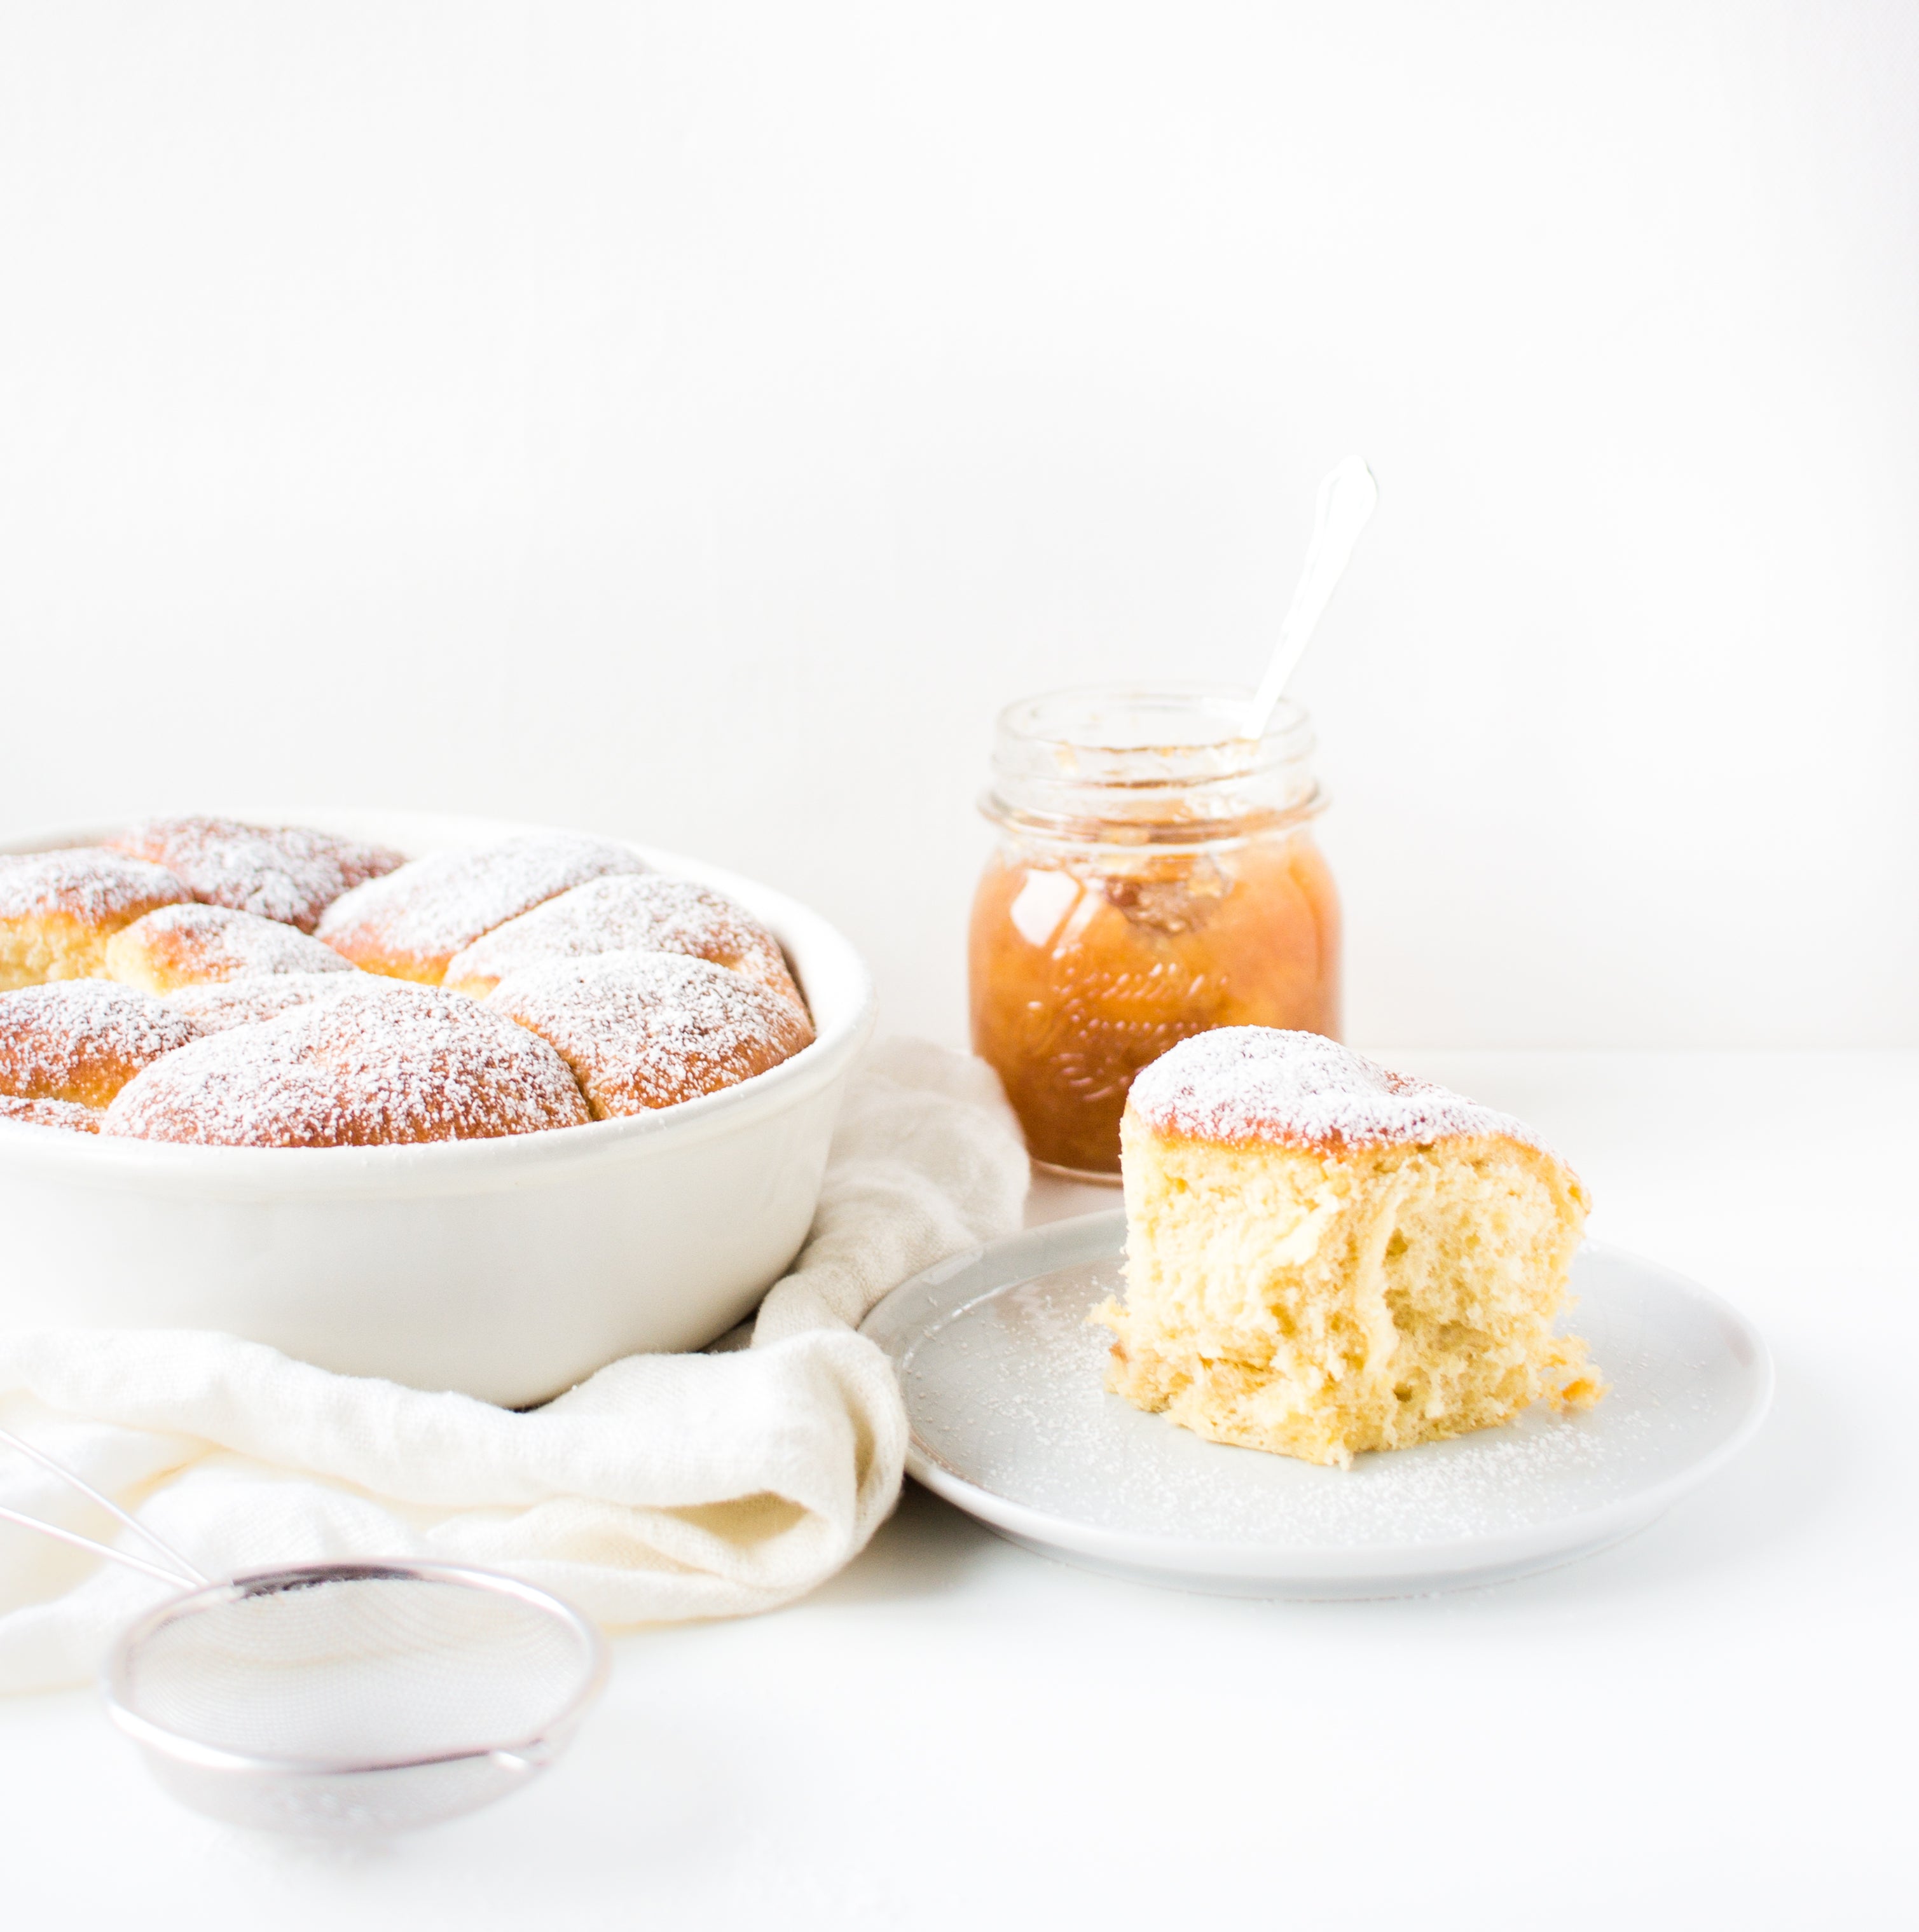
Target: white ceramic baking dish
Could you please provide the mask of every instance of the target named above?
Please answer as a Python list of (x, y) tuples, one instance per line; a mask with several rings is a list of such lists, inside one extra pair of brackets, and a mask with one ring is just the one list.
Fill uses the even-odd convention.
[[(697, 1348), (742, 1319), (799, 1248), (814, 1209), (832, 1126), (850, 1067), (874, 1024), (873, 986), (859, 956), (826, 922), (788, 898), (715, 868), (636, 845), (659, 869), (711, 884), (751, 909), (779, 937), (813, 1011), (817, 1040), (788, 1061), (735, 1088), (640, 1118), (495, 1140), (354, 1149), (231, 1149), (83, 1136), (0, 1120), (0, 1330), (59, 1327), (189, 1328), (235, 1333), (328, 1369), (521, 1406), (544, 1400), (627, 1353)], [(256, 822), (303, 824), (388, 844), (412, 856), (486, 844), (540, 826), (396, 812), (236, 811)], [(94, 824), (0, 841), (0, 851), (93, 843), (110, 828)]]

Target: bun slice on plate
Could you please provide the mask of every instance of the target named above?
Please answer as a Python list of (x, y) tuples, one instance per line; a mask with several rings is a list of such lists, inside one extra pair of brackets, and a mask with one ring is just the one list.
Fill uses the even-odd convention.
[(1603, 1393), (1580, 1340), (1555, 1334), (1589, 1202), (1578, 1178), (1521, 1122), (1434, 1085), (1394, 1073), (1318, 1034), (1237, 1027), (1192, 1036), (1151, 1064), (1134, 1082), (1121, 1126), (1128, 1238), (1125, 1298), (1094, 1312), (1116, 1335), (1106, 1385), (1133, 1403), (1214, 1440), (1346, 1466), (1358, 1451), (1397, 1448), (1504, 1423), (1543, 1398), (1567, 1408), (1591, 1405)]

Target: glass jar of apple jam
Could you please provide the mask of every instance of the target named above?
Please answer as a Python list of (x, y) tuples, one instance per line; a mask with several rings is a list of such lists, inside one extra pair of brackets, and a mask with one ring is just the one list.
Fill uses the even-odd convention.
[(1078, 1178), (1114, 1180), (1119, 1173), (1119, 1120), (1133, 1076), (1185, 1036), (1220, 1026), (1256, 1024), (1339, 1035), (1340, 917), (1334, 883), (1310, 830), (1324, 801), (1308, 762), (1313, 744), (1306, 714), (1285, 700), (1257, 742), (1240, 736), (1248, 693), (1229, 688), (1170, 686), (1069, 689), (1015, 704), (999, 717), (991, 788), (982, 807), (999, 832), (974, 899), (969, 946), (973, 1048), (998, 1071), (1039, 1165)]

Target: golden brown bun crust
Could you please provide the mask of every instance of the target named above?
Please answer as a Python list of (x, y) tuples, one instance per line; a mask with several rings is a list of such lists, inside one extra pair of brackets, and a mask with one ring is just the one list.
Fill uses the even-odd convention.
[(645, 862), (626, 848), (580, 835), (556, 832), (530, 835), (477, 850), (442, 853), (417, 860), (343, 896), (328, 909), (318, 928), (319, 936), (343, 956), (367, 971), (433, 986), (441, 984), (451, 959), (482, 935), (559, 894), (595, 878), (647, 871)]
[(100, 1110), (61, 1100), (24, 1100), (0, 1094), (0, 1119), (28, 1125), (89, 1134), (98, 1132), (103, 1114)]
[(576, 1082), (553, 1049), (509, 1020), (461, 996), (419, 987), (388, 985), (295, 1007), (268, 1022), (228, 1028), (157, 1064), (127, 1085), (108, 1111), (105, 1135), (217, 1145), (283, 1148), (363, 1146), (499, 1137), (584, 1124), (592, 1117)]
[(0, 991), (100, 974), (107, 941), (120, 928), (157, 908), (185, 902), (190, 896), (181, 881), (157, 867), (101, 846), (68, 848), (42, 853), (0, 855)]
[(343, 892), (400, 866), (404, 856), (388, 849), (298, 826), (262, 826), (220, 818), (189, 817), (142, 822), (104, 842), (113, 850), (162, 866), (182, 880), (194, 899), (289, 925), (310, 934), (326, 908)]
[(778, 1065), (812, 1041), (814, 1029), (803, 1012), (781, 996), (727, 968), (672, 953), (619, 952), (551, 961), (523, 968), (502, 980), (487, 1005), (550, 1042), (576, 1076), (598, 1118), (637, 1114), (728, 1088)]
[(1127, 1108), (1159, 1134), (1225, 1147), (1258, 1145), (1316, 1148), (1332, 1155), (1368, 1147), (1503, 1136), (1537, 1148), (1537, 1137), (1520, 1120), (1434, 1084), (1383, 1067), (1327, 1036), (1296, 1030), (1241, 1025), (1213, 1029), (1181, 1042), (1140, 1072), (1129, 1093)]
[(208, 904), (193, 903), (168, 907), (146, 915), (114, 934), (106, 944), (103, 962), (107, 977), (157, 994), (204, 983), (275, 975), (319, 973), (351, 974), (355, 969), (331, 949), (291, 925)]
[(804, 1012), (805, 1006), (775, 937), (748, 912), (721, 893), (688, 880), (648, 874), (604, 878), (567, 891), (497, 928), (462, 950), (448, 966), (445, 984), (477, 998), (486, 998), (505, 975), (548, 960), (626, 951), (669, 952), (695, 958), (743, 974)]
[(58, 1100), (103, 1108), (139, 1072), (197, 1040), (200, 1031), (191, 1020), (145, 993), (104, 980), (59, 981), (0, 994), (0, 1091), (16, 1099)]

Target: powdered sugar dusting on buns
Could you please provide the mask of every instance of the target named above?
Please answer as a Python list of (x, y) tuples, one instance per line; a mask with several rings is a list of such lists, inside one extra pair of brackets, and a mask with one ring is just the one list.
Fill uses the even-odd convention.
[(0, 1090), (17, 1098), (61, 1100), (102, 1107), (142, 1070), (198, 1040), (200, 1030), (192, 1020), (144, 992), (107, 981), (82, 979), (61, 980), (0, 994)]
[(577, 1084), (556, 1053), (538, 1038), (462, 995), (397, 985), (304, 1005), (259, 1024), (232, 1027), (157, 1064), (126, 1087), (109, 1110), (102, 1131), (109, 1136), (226, 1145), (319, 1148), (499, 1137), (586, 1123), (590, 1114)]
[(213, 1034), (235, 1026), (259, 1024), (298, 1006), (330, 1000), (359, 993), (405, 990), (412, 982), (363, 974), (340, 962), (346, 970), (281, 974), (181, 986), (161, 996), (167, 1005), (193, 1020), (203, 1034)]
[(0, 920), (25, 919), (59, 914), (89, 922), (133, 916), (161, 906), (185, 902), (192, 896), (180, 880), (157, 866), (100, 846), (72, 848), (31, 854), (0, 855)]
[(103, 1116), (100, 1110), (72, 1102), (52, 1100), (25, 1100), (0, 1094), (0, 1120), (32, 1126), (85, 1133), (97, 1133)]
[(1391, 1072), (1336, 1042), (1314, 1034), (1241, 1026), (1201, 1033), (1180, 1043), (1136, 1076), (1128, 1106), (1157, 1130), (1227, 1144), (1270, 1142), (1331, 1148), (1425, 1142), (1455, 1137), (1504, 1136), (1543, 1148), (1534, 1132), (1511, 1116), (1480, 1105), (1440, 1086)]
[(524, 968), (503, 979), (487, 1004), (548, 1040), (574, 1072), (598, 1116), (631, 1114), (673, 1105), (733, 1084), (781, 1063), (812, 1040), (811, 1025), (790, 1002), (730, 969), (676, 954), (625, 952), (549, 962)]
[(568, 890), (494, 929), (455, 956), (447, 968), (447, 982), (483, 998), (505, 975), (541, 962), (623, 951), (669, 952), (700, 958), (739, 971), (796, 1004), (802, 1004), (776, 938), (748, 913), (722, 894), (690, 880), (648, 874), (601, 878)]
[(556, 832), (530, 835), (477, 850), (444, 853), (416, 860), (345, 895), (329, 908), (319, 927), (319, 936), (350, 960), (373, 970), (437, 982), (451, 958), (485, 933), (569, 889), (607, 875), (643, 873), (649, 868), (629, 848), (580, 835)]
[(352, 965), (329, 947), (292, 925), (210, 904), (190, 903), (156, 910), (119, 931), (106, 944), (106, 964), (109, 976), (160, 993), (182, 985), (271, 974), (353, 972)]
[(400, 866), (403, 855), (386, 848), (340, 838), (308, 827), (257, 826), (226, 818), (201, 816), (144, 821), (106, 842), (114, 849), (152, 861), (177, 875), (199, 901), (292, 925), (312, 933), (325, 908), (346, 891)]

